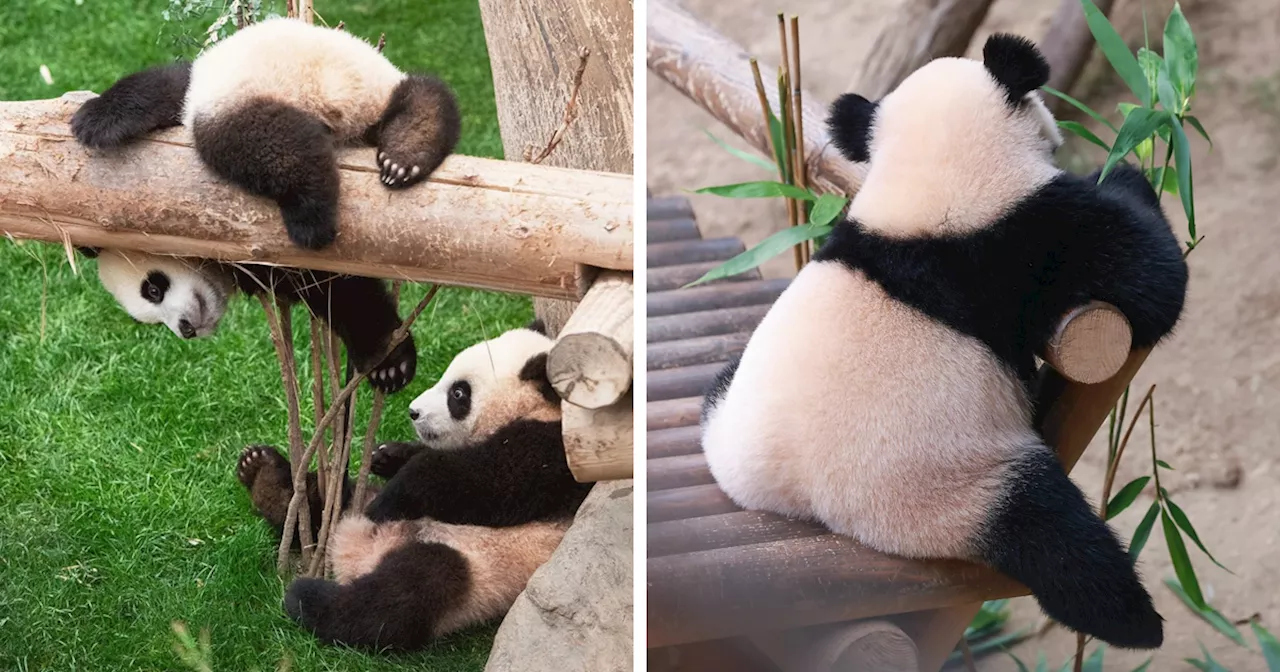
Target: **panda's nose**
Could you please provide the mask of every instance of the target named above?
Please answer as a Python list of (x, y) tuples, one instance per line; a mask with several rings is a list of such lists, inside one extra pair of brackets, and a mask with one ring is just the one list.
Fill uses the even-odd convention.
[(418, 420), (420, 415), (418, 411), (414, 409), (410, 408), (408, 412), (410, 419), (414, 421)]
[(180, 334), (183, 338), (188, 339), (194, 338), (196, 335), (196, 330), (188, 319), (181, 319), (178, 323)]

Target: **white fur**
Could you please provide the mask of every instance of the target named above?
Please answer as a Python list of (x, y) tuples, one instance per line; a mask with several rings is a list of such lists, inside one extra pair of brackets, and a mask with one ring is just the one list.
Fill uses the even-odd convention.
[[(99, 277), (103, 285), (135, 320), (144, 323), (163, 323), (177, 335), (182, 336), (178, 323), (185, 319), (194, 327), (197, 337), (206, 336), (214, 332), (225, 310), (228, 297), (233, 290), (233, 280), (215, 264), (199, 260), (120, 250), (102, 250), (98, 257)], [(161, 271), (169, 278), (170, 284), (160, 304), (151, 303), (142, 296), (141, 285), (151, 271)], [(197, 299), (197, 295), (203, 296), (203, 307)]]
[(850, 204), (849, 216), (881, 234), (902, 237), (974, 232), (999, 218), (1009, 208), (1060, 174), (1051, 154), (1062, 142), (1061, 135), (1036, 91), (1028, 94), (1029, 103), (1014, 111), (1005, 101), (1005, 91), (979, 61), (961, 58), (939, 58), (918, 69), (879, 102), (870, 138), (870, 167), (865, 182)]
[(340, 142), (353, 141), (380, 118), (395, 86), (406, 76), (365, 41), (347, 32), (308, 24), (295, 19), (272, 18), (238, 31), (202, 54), (193, 64), (184, 109), (183, 124), (193, 128), (196, 118), (233, 111), (252, 98), (266, 98), (286, 103), (320, 118), (331, 128)]
[[(473, 345), (458, 354), (435, 385), (421, 394), (411, 402), (410, 409), (416, 412), (415, 431), (424, 442), (437, 449), (456, 449), (493, 434), (496, 430), (520, 418), (548, 421), (560, 420), (559, 407), (546, 401), (531, 382), (518, 380), (519, 372), (531, 357), (549, 351), (552, 341), (544, 335), (528, 329), (514, 329), (490, 340)], [(447, 404), (450, 387), (458, 380), (467, 380), (471, 389), (471, 411), (459, 421), (451, 417)]]

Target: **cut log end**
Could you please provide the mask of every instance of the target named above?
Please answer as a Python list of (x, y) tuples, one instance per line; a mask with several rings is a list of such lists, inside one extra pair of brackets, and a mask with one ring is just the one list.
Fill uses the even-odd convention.
[(1113, 306), (1100, 302), (1092, 302), (1073, 311), (1063, 319), (1045, 354), (1045, 361), (1067, 379), (1077, 383), (1094, 384), (1108, 380), (1119, 371), (1130, 354), (1132, 333), (1130, 326), (1123, 314)]
[(564, 400), (587, 409), (600, 409), (617, 401), (631, 388), (633, 363), (629, 354), (613, 338), (601, 333), (587, 332), (565, 335), (548, 356), (547, 367), (548, 375), (554, 387)]

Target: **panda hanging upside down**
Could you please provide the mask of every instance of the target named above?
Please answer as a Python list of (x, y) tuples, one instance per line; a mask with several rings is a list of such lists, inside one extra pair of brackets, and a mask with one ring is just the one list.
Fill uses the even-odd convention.
[(1134, 348), (1150, 348), (1173, 330), (1183, 308), (1188, 274), (1179, 245), (1144, 174), (1122, 163), (1103, 181), (1064, 173), (1052, 161), (1062, 138), (1036, 90), (1048, 80), (1048, 64), (1025, 38), (996, 34), (985, 43), (982, 62), (958, 58), (933, 59), (876, 103), (851, 93), (835, 101), (828, 124), (836, 145), (849, 160), (870, 163), (866, 179), (827, 241), (766, 314), (739, 359), (721, 373), (703, 403), (702, 444), (712, 476), (737, 505), (821, 522), (883, 552), (914, 558), (959, 558), (982, 562), (1026, 584), (1050, 618), (1118, 647), (1155, 648), (1163, 641), (1162, 621), (1120, 542), (1070, 479), (1033, 424), (1032, 384), (1036, 361), (1063, 314), (1094, 299), (1112, 304), (1129, 319)]
[[(372, 458), (371, 473), (388, 479), (382, 489), (352, 508), (350, 482), (343, 482), (344, 516), (333, 532), (329, 551), (337, 581), (301, 578), (290, 584), (284, 599), (285, 612), (323, 641), (375, 649), (414, 650), (446, 634), (504, 616), (537, 567), (548, 561), (592, 485), (578, 483), (569, 471), (564, 453), (559, 400), (546, 375), (546, 358), (551, 342), (536, 324), (469, 347), (456, 356), (436, 385), (411, 402), (410, 415), (422, 442), (381, 445)], [(282, 530), (293, 489), (290, 462), (271, 446), (247, 447), (237, 466), (237, 476), (248, 490), (255, 508), (278, 532)], [(313, 536), (318, 532), (322, 505), (316, 473), (308, 473), (307, 486)]]
[(302, 301), (311, 313), (327, 322), (346, 347), (349, 363), (360, 373), (368, 372), (369, 385), (387, 394), (398, 392), (415, 377), (417, 353), (411, 332), (384, 357), (393, 335), (402, 323), (394, 300), (383, 280), (259, 264), (225, 264), (209, 260), (173, 257), (126, 250), (79, 248), (82, 254), (98, 260), (99, 277), (102, 284), (134, 319), (145, 324), (162, 323), (183, 339), (203, 337), (214, 332), (226, 309), (229, 298), (237, 291), (253, 295), (270, 291), (287, 305)]
[(435, 77), (403, 73), (366, 42), (346, 32), (310, 25), (296, 19), (272, 18), (239, 30), (203, 53), (193, 62), (152, 68), (122, 78), (100, 96), (85, 103), (73, 116), (70, 126), (79, 143), (92, 148), (115, 148), (155, 130), (180, 125), (191, 127), (198, 156), (216, 175), (254, 194), (277, 202), (291, 241), (302, 248), (321, 249), (336, 238), (339, 179), (335, 148), (353, 142), (376, 145), (381, 181), (390, 189), (404, 188), (426, 179), (455, 148), (460, 135), (460, 115), (452, 91)]

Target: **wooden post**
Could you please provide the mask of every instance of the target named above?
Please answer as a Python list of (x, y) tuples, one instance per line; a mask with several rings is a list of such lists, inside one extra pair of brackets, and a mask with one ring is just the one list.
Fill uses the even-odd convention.
[(634, 428), (633, 395), (628, 393), (619, 402), (597, 410), (584, 409), (568, 402), (562, 402), (563, 418), (563, 427), (567, 460), (575, 479), (582, 482), (628, 479), (633, 477), (633, 458)]
[[(488, 47), (505, 157), (512, 162), (542, 152), (559, 126), (568, 123), (561, 141), (541, 163), (545, 165), (624, 173), (633, 172), (632, 4), (626, 0), (481, 0), (480, 7)], [(559, 333), (575, 307), (569, 302), (534, 298), (535, 313), (545, 322), (552, 337)], [(584, 47), (588, 53), (573, 119), (566, 121), (566, 108), (572, 96), (573, 77)]]
[(939, 57), (964, 55), (975, 32), (986, 15), (993, 0), (903, 0), (892, 10), (890, 22), (879, 32), (859, 73), (850, 84), (847, 90), (861, 94), (871, 100), (879, 99), (894, 89), (905, 78), (928, 61)]
[(600, 275), (561, 332), (548, 357), (547, 368), (552, 384), (564, 400), (586, 409), (597, 410), (616, 403), (630, 390), (633, 370), (633, 304), (634, 291), (631, 273), (608, 272)]
[(169, 129), (116, 151), (91, 151), (73, 141), (67, 121), (87, 95), (80, 93), (53, 100), (0, 103), (0, 234), (83, 246), (112, 247), (233, 262), (264, 262), (367, 276), (461, 285), (547, 297), (580, 298), (583, 266), (630, 270), (633, 264), (633, 186), (630, 176), (453, 156), (424, 184), (393, 193), (379, 183), (373, 148), (346, 149), (340, 154), (341, 184), (338, 243), (322, 251), (307, 251), (290, 244), (275, 203), (250, 195), (218, 179), (198, 161), (188, 129)]
[[(1047, 31), (1039, 46), (1050, 66), (1050, 77), (1048, 85), (1054, 89), (1068, 93), (1080, 75), (1092, 52), (1095, 42), (1085, 20), (1080, 0), (1060, 0)], [(1104, 15), (1109, 15), (1114, 0), (1096, 0), (1095, 4)], [(1062, 101), (1055, 96), (1045, 95), (1044, 100), (1051, 110), (1056, 110)]]

